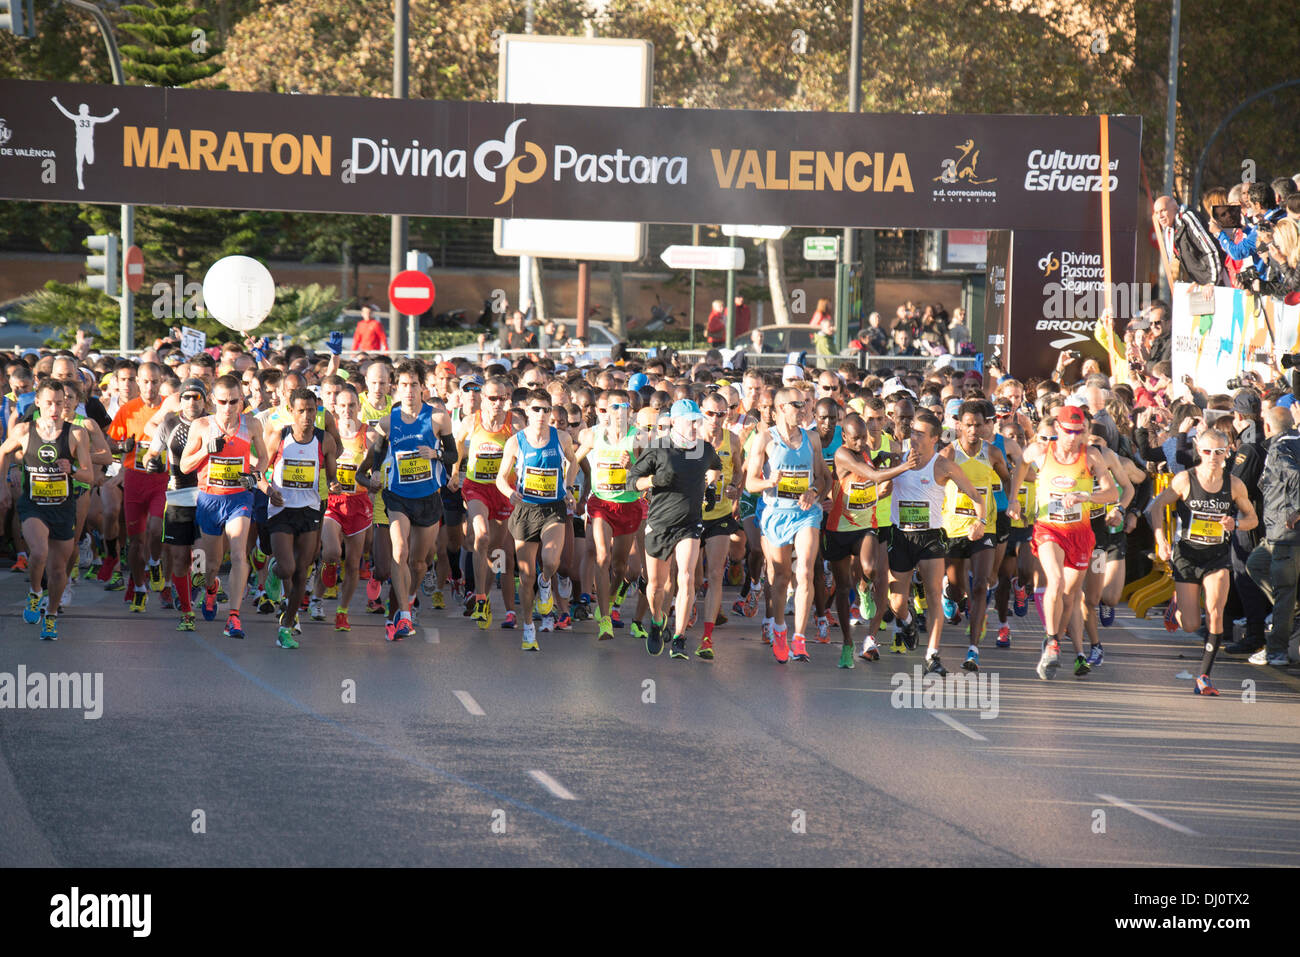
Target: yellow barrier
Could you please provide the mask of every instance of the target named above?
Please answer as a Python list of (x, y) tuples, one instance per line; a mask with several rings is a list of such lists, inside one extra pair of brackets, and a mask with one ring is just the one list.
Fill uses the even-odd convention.
[[(1152, 572), (1142, 578), (1128, 584), (1121, 595), (1137, 617), (1143, 619), (1151, 608), (1169, 601), (1175, 592), (1170, 566), (1156, 555)], [(1159, 473), (1154, 476), (1153, 493), (1157, 497), (1169, 486), (1172, 476), (1168, 473)], [(1172, 505), (1165, 508), (1164, 537), (1172, 544), (1174, 525), (1174, 511)]]

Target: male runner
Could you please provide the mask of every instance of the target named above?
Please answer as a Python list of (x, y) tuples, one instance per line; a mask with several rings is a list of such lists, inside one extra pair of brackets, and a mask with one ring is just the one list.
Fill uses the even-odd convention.
[(733, 536), (739, 536), (744, 532), (735, 515), (745, 472), (742, 447), (738, 434), (726, 425), (729, 410), (727, 397), (721, 391), (706, 395), (703, 401), (703, 418), (698, 433), (701, 440), (714, 448), (722, 465), (721, 474), (712, 486), (713, 505), (706, 502), (702, 513), (703, 527), (701, 542), (708, 582), (705, 598), (703, 636), (697, 655), (708, 660), (714, 657), (712, 634), (721, 609), (724, 572)]
[(154, 433), (146, 429), (162, 404), (160, 396), (163, 370), (156, 362), (144, 362), (137, 369), (135, 380), (139, 394), (120, 406), (109, 428), (108, 436), (115, 444), (114, 450), (123, 454), (123, 506), (128, 542), (129, 591), (132, 613), (143, 613), (146, 609), (146, 584), (155, 591), (161, 591), (164, 584), (160, 560), (163, 517), (168, 479), (166, 471), (146, 472), (143, 455), (138, 452), (149, 445)]
[(366, 476), (357, 470), (368, 454), (368, 432), (358, 417), (359, 397), (354, 387), (346, 385), (335, 394), (333, 410), (340, 434), (341, 450), (336, 462), (337, 491), (331, 491), (322, 523), (322, 546), (323, 580), (327, 587), (337, 581), (340, 557), (344, 564), (342, 582), (338, 586), (335, 631), (350, 631), (349, 606), (356, 589), (365, 537), (373, 523), (373, 507), (368, 491)]

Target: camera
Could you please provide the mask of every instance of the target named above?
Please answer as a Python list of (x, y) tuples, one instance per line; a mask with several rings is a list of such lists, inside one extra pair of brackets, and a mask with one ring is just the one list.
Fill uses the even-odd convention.
[(1283, 354), (1280, 359), (1280, 364), (1283, 369), (1300, 367), (1300, 353), (1291, 353), (1289, 354)]
[(1242, 377), (1233, 377), (1226, 382), (1226, 387), (1228, 391), (1235, 391), (1244, 388), (1246, 384)]

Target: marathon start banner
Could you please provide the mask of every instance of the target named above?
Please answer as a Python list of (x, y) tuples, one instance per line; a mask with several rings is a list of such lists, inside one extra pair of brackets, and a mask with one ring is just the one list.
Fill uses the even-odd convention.
[(1136, 231), (1141, 117), (1111, 116), (1107, 169), (1101, 169), (1101, 121), (1096, 116), (912, 115), (611, 108), (295, 95), (0, 80), (0, 199), (427, 216), (617, 220), (660, 223), (739, 222), (781, 225), (1100, 230), (1102, 189), (1111, 192), (1111, 230)]

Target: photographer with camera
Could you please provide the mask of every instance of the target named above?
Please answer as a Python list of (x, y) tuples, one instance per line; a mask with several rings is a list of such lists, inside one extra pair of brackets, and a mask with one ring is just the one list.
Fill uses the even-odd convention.
[(1261, 237), (1257, 245), (1257, 255), (1266, 259), (1268, 266), (1267, 278), (1260, 283), (1260, 290), (1263, 294), (1284, 300), (1289, 296), (1300, 292), (1300, 227), (1291, 219), (1281, 219), (1267, 235), (1261, 228)]
[[(1242, 260), (1254, 257), (1257, 271), (1260, 261), (1257, 252), (1260, 225), (1265, 223), (1272, 224), (1285, 215), (1285, 209), (1275, 206), (1273, 190), (1265, 183), (1257, 182), (1249, 185), (1243, 197), (1241, 212), (1250, 225), (1242, 239), (1235, 243), (1217, 221), (1211, 220), (1209, 230), (1225, 254), (1233, 259)], [(1246, 277), (1248, 269), (1244, 269), (1237, 279), (1244, 289), (1254, 277)]]

